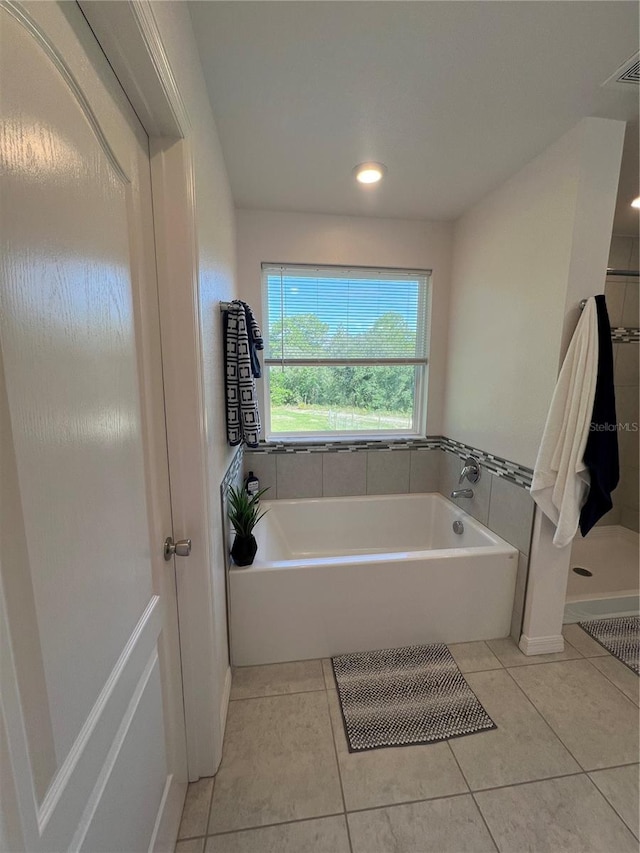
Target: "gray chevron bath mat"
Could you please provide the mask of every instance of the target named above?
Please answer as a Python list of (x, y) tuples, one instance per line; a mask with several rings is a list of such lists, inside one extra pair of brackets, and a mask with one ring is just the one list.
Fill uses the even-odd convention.
[(640, 675), (640, 616), (631, 616), (579, 622), (580, 627), (613, 655), (638, 675)]
[(353, 752), (378, 748), (426, 744), (497, 728), (465, 680), (446, 645), (439, 643), (342, 655), (331, 658), (333, 666), (349, 750)]

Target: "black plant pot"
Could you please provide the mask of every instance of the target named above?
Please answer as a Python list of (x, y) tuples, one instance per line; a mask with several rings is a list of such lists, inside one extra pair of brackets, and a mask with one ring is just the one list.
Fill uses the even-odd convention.
[(257, 551), (257, 542), (252, 533), (247, 536), (242, 536), (236, 535), (234, 541), (231, 551), (231, 555), (236, 565), (242, 567), (252, 565)]

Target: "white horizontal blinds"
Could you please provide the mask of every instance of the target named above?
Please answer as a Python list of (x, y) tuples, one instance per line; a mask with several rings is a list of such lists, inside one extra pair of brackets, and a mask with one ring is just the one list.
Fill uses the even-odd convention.
[(320, 268), (265, 265), (263, 269), (267, 311), (268, 344), (265, 362), (274, 364), (354, 363), (425, 364), (427, 359), (428, 299), (429, 273), (425, 271), (377, 270), (358, 268)]

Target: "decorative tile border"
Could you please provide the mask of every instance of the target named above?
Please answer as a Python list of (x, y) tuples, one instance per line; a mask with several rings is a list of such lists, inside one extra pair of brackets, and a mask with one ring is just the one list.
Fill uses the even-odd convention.
[(620, 327), (612, 328), (611, 334), (613, 343), (640, 343), (640, 328)]
[(302, 442), (298, 441), (284, 442), (261, 442), (257, 448), (249, 448), (246, 452), (255, 453), (281, 454), (304, 453), (351, 452), (379, 450), (396, 450), (425, 448), (426, 449), (440, 449), (441, 436), (434, 436), (422, 439), (372, 440)]
[(252, 453), (279, 454), (298, 454), (372, 451), (417, 450), (429, 451), (438, 449), (453, 453), (462, 459), (470, 455), (477, 457), (484, 467), (497, 476), (503, 477), (525, 488), (530, 488), (533, 473), (532, 469), (443, 436), (430, 436), (423, 439), (389, 440), (377, 440), (342, 442), (275, 442), (271, 443), (261, 442), (258, 448), (253, 448), (247, 451)]
[[(233, 486), (239, 487), (242, 481), (242, 469), (244, 453), (244, 449), (241, 444), (237, 449), (224, 475), (220, 485), (220, 502), (222, 526), (223, 551), (227, 569), (229, 568), (230, 560), (230, 552), (234, 534), (228, 516), (228, 505), (229, 487)], [(227, 588), (227, 608), (228, 610), (229, 592)]]
[(243, 463), (244, 450), (243, 446), (239, 446), (236, 451), (228, 468), (221, 482), (221, 486), (222, 493), (226, 495), (226, 493), (230, 485), (236, 485), (238, 475), (242, 470), (242, 461)]
[(455, 454), (463, 459), (470, 455), (476, 457), (482, 465), (497, 476), (507, 479), (516, 484), (526, 488), (530, 488), (533, 474), (533, 470), (527, 467), (482, 450), (442, 436), (441, 443), (441, 449)]

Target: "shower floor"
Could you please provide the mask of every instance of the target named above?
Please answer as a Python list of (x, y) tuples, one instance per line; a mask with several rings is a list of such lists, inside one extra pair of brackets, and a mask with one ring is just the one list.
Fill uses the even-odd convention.
[[(639, 590), (640, 583), (639, 562), (639, 534), (619, 526), (605, 526), (595, 528), (586, 539), (578, 538), (573, 542), (564, 619), (565, 623), (589, 619), (638, 614), (640, 605)], [(587, 570), (592, 575), (586, 576), (574, 572), (575, 567)]]

